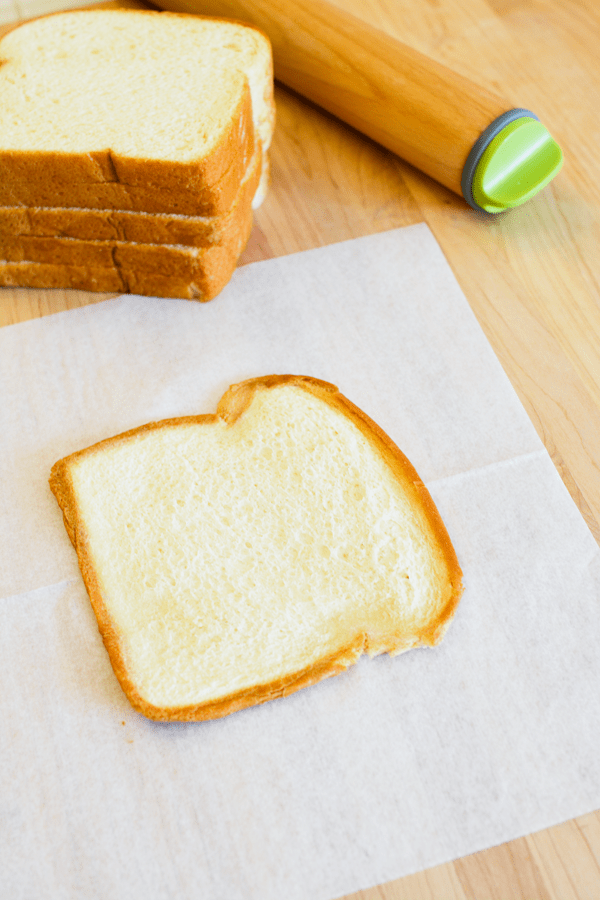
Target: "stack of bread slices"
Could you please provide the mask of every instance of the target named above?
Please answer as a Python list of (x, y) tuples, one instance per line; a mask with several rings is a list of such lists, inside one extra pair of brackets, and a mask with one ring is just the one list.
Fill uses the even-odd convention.
[(46, 288), (64, 288), (210, 300), (226, 285), (250, 234), (254, 209), (262, 201), (268, 180), (267, 154), (274, 125), (272, 57), (268, 39), (259, 31), (238, 22), (162, 12), (102, 9), (60, 13), (24, 24), (0, 39), (0, 285)]

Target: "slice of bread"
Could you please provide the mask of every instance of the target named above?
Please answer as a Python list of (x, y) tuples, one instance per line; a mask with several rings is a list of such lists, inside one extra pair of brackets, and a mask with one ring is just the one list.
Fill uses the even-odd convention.
[[(171, 189), (136, 185), (132, 186), (118, 183), (73, 183), (69, 185), (61, 184), (50, 176), (47, 180), (39, 183), (29, 182), (25, 173), (19, 184), (0, 181), (0, 206), (81, 208), (95, 210), (105, 210), (110, 209), (171, 215), (212, 217), (227, 214), (234, 203), (241, 185), (237, 178), (227, 177), (216, 185), (199, 193), (195, 188)], [(0, 157), (0, 180), (4, 162)]]
[(262, 169), (259, 143), (231, 210), (221, 216), (205, 217), (143, 213), (118, 210), (100, 210), (59, 207), (0, 207), (0, 241), (20, 235), (29, 235), (37, 237), (68, 237), (83, 240), (114, 240), (150, 244), (179, 244), (202, 247), (221, 242), (231, 233), (247, 227), (252, 221), (253, 210), (264, 195), (262, 183), (265, 177)]
[(151, 244), (111, 241), (81, 241), (69, 238), (16, 237), (0, 241), (0, 286), (47, 288), (73, 288), (95, 292), (127, 292), (142, 295), (208, 301), (216, 297), (231, 278), (252, 226), (251, 218), (243, 224), (243, 228), (217, 244), (202, 248), (181, 245)]
[(105, 293), (130, 293), (149, 297), (187, 299), (207, 302), (216, 297), (232, 277), (229, 268), (214, 271), (208, 276), (201, 272), (196, 278), (190, 275), (165, 275), (159, 272), (119, 268), (81, 266), (60, 266), (42, 263), (28, 262), (15, 263), (0, 260), (0, 287), (14, 287), (49, 289), (69, 289)]
[(90, 10), (61, 13), (26, 23), (0, 39), (0, 206), (64, 206), (217, 216), (231, 207), (250, 161), (256, 138), (267, 151), (273, 127), (272, 65), (269, 41), (260, 31), (236, 22), (160, 12), (129, 10)]
[(121, 269), (143, 269), (149, 272), (159, 272), (164, 275), (183, 275), (193, 277), (200, 271), (208, 274), (216, 268), (227, 266), (232, 274), (239, 256), (247, 242), (252, 226), (252, 216), (248, 215), (227, 232), (220, 242), (201, 247), (185, 245), (149, 244), (125, 241), (105, 240), (84, 241), (75, 238), (49, 237), (40, 237), (32, 235), (20, 235), (0, 238), (0, 257), (8, 262), (20, 262), (27, 261), (69, 266), (114, 267)]
[(455, 611), (462, 591), (460, 566), (436, 507), (411, 464), (383, 431), (332, 385), (309, 377), (269, 376), (234, 385), (221, 399), (216, 414), (154, 422), (74, 454), (54, 464), (49, 484), (61, 508), (113, 668), (133, 707), (151, 719), (188, 721), (214, 718), (290, 693), (346, 669), (363, 654), (397, 653), (419, 646), (439, 644)]

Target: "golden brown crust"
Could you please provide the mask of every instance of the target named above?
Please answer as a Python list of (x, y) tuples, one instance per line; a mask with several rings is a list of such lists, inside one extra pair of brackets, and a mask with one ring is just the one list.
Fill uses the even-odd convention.
[(117, 269), (102, 268), (55, 266), (38, 263), (4, 263), (0, 262), (0, 287), (22, 287), (31, 288), (83, 290), (91, 292), (110, 293), (125, 293), (127, 289)]
[(130, 694), (124, 686), (125, 692), (136, 710), (151, 719), (158, 721), (203, 721), (220, 718), (248, 707), (262, 704), (271, 700), (287, 696), (301, 689), (315, 684), (324, 679), (341, 673), (358, 660), (364, 649), (364, 635), (358, 634), (354, 642), (334, 656), (322, 660), (316, 665), (300, 671), (283, 679), (231, 694), (217, 701), (167, 710), (156, 707), (141, 698), (124, 671), (121, 684), (133, 688)]
[(152, 272), (147, 273), (106, 267), (97, 268), (81, 266), (54, 266), (49, 264), (30, 262), (0, 263), (0, 287), (18, 287), (66, 290), (70, 289), (102, 293), (131, 293), (143, 296), (163, 298), (186, 299), (207, 302), (215, 298), (231, 278), (234, 268), (223, 268), (213, 272), (210, 279), (167, 276)]
[(239, 223), (239, 230), (229, 235), (220, 243), (196, 251), (159, 244), (149, 245), (112, 241), (89, 242), (72, 239), (39, 237), (6, 238), (0, 241), (0, 254), (6, 261), (0, 265), (0, 286), (51, 288), (71, 288), (96, 292), (126, 292), (149, 296), (193, 299), (205, 302), (215, 298), (229, 281), (250, 234), (253, 220), (251, 216)]
[(230, 387), (220, 400), (215, 414), (183, 417), (153, 422), (113, 437), (64, 458), (53, 466), (50, 478), (50, 487), (62, 509), (66, 528), (77, 553), (81, 571), (113, 669), (126, 695), (134, 708), (149, 718), (161, 721), (198, 721), (221, 717), (250, 706), (287, 695), (346, 669), (368, 650), (369, 636), (363, 632), (358, 633), (350, 643), (337, 653), (282, 679), (235, 692), (217, 700), (194, 705), (170, 708), (161, 708), (147, 702), (138, 692), (130, 677), (120, 648), (119, 637), (104, 604), (101, 590), (94, 567), (84, 523), (79, 512), (70, 472), (72, 464), (84, 455), (99, 453), (119, 442), (131, 440), (154, 429), (191, 424), (210, 424), (220, 419), (232, 426), (249, 407), (256, 391), (290, 383), (307, 391), (340, 411), (352, 420), (387, 462), (405, 487), (409, 488), (438, 542), (446, 562), (451, 591), (446, 603), (431, 622), (406, 646), (399, 647), (397, 636), (391, 636), (387, 647), (378, 642), (378, 652), (396, 652), (409, 646), (432, 645), (439, 643), (457, 607), (462, 591), (462, 573), (452, 544), (435, 504), (411, 463), (388, 436), (366, 414), (340, 393), (335, 385), (308, 376), (272, 375), (248, 380)]
[(246, 216), (217, 243), (201, 248), (163, 244), (150, 244), (111, 240), (81, 240), (74, 238), (48, 237), (31, 235), (19, 235), (0, 238), (0, 258), (10, 262), (32, 261), (61, 266), (88, 266), (92, 268), (107, 267), (125, 268), (158, 273), (164, 276), (181, 277), (208, 276), (214, 270), (223, 265), (234, 265), (249, 236), (252, 225), (252, 216)]
[(84, 240), (112, 240), (151, 244), (176, 244), (188, 246), (205, 247), (217, 243), (233, 233), (249, 228), (252, 222), (252, 201), (260, 183), (262, 163), (262, 154), (260, 143), (251, 164), (251, 171), (242, 184), (231, 210), (220, 216), (203, 217), (172, 215), (157, 213), (152, 214), (110, 209), (81, 209), (65, 207), (36, 207), (12, 206), (0, 208), (0, 241), (22, 235), (41, 237), (63, 237)]
[[(219, 216), (227, 213), (235, 201), (245, 171), (252, 154), (237, 157), (220, 181), (199, 191), (193, 186), (180, 185), (170, 188), (161, 183), (151, 187), (148, 181), (133, 185), (119, 182), (102, 181), (90, 182), (82, 169), (80, 159), (69, 154), (61, 155), (60, 164), (55, 156), (22, 153), (17, 156), (10, 151), (0, 151), (0, 206), (87, 208), (104, 210), (109, 209), (175, 215), (200, 216)], [(57, 170), (71, 170), (71, 181), (56, 177)], [(33, 171), (42, 171), (46, 173), (43, 181), (32, 180)]]

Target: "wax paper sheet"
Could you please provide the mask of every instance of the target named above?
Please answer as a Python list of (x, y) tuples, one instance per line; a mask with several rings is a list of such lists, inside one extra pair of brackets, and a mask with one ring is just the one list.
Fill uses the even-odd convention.
[[(598, 550), (426, 226), (419, 225), (244, 267), (211, 304), (128, 296), (0, 330), (0, 868), (3, 891), (12, 898), (143, 900), (329, 900), (545, 827), (600, 806), (600, 566)], [(210, 723), (155, 724), (132, 711), (111, 670), (56, 502), (46, 483), (54, 461), (98, 440), (162, 417), (212, 412), (227, 385), (257, 375), (289, 372), (330, 380), (384, 429), (411, 459), (439, 507), (462, 565), (467, 590), (442, 646), (360, 662), (345, 674), (285, 698)]]

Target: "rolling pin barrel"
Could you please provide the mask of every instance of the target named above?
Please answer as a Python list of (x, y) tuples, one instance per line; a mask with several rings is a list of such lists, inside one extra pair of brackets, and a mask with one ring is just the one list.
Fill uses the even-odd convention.
[(272, 42), (275, 74), (281, 82), (348, 123), (467, 200), (471, 206), (495, 213), (524, 202), (546, 185), (562, 166), (562, 152), (535, 115), (527, 110), (517, 109), (469, 80), (324, 0), (158, 0), (160, 6), (173, 11), (231, 17), (251, 23), (262, 29)]

